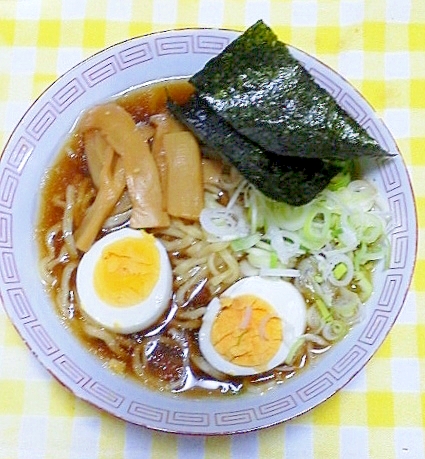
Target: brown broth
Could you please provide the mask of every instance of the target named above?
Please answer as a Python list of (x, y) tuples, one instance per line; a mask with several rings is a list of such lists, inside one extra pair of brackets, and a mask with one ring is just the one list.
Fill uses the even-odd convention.
[[(123, 352), (115, 353), (101, 340), (87, 335), (84, 331), (84, 319), (77, 306), (61, 317), (65, 326), (70, 329), (87, 349), (107, 365), (112, 361), (119, 361), (120, 372), (141, 382), (151, 389), (164, 391), (182, 371), (186, 372), (190, 386), (183, 390), (184, 394), (199, 396), (224, 393), (231, 394), (243, 392), (247, 385), (255, 385), (272, 380), (280, 382), (292, 376), (296, 370), (284, 371), (273, 371), (252, 377), (240, 377), (230, 378), (224, 381), (214, 379), (193, 366), (184, 367), (182, 363), (181, 349), (156, 341), (166, 329), (173, 325), (173, 318), (177, 308), (177, 304), (171, 303), (169, 312), (153, 327), (145, 332), (128, 335), (116, 335), (118, 345)], [(36, 230), (42, 258), (48, 253), (42, 243), (51, 225), (61, 220), (63, 211), (58, 207), (50, 204), (53, 198), (64, 200), (66, 185), (71, 184), (78, 188), (83, 181), (89, 181), (89, 187), (94, 193), (94, 187), (90, 180), (84, 153), (84, 146), (81, 136), (72, 132), (68, 141), (59, 154), (57, 160), (46, 176), (43, 186), (39, 223)], [(121, 95), (116, 101), (131, 113), (136, 122), (146, 122), (151, 115), (166, 111), (167, 93), (179, 103), (183, 103), (192, 94), (192, 86), (184, 80), (157, 84)], [(135, 373), (131, 363), (133, 354), (137, 351), (139, 345), (146, 337), (150, 339), (154, 350), (146, 364), (142, 375)], [(194, 308), (208, 304), (212, 296), (206, 288), (200, 288), (198, 293), (193, 297), (187, 307)], [(186, 335), (186, 344), (191, 352), (198, 352), (197, 331), (189, 331)], [(294, 367), (303, 368), (306, 363), (306, 356), (301, 354)], [(53, 301), (58, 292), (58, 286), (53, 286), (49, 291)], [(55, 246), (56, 253), (59, 253), (63, 241), (60, 236)], [(62, 269), (58, 267), (53, 274), (60, 279)], [(71, 280), (71, 289), (75, 290), (75, 275)], [(81, 221), (82, 214), (75, 217)]]

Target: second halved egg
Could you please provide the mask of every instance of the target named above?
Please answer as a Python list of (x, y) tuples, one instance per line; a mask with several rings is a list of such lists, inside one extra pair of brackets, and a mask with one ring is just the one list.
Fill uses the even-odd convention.
[(208, 305), (199, 334), (199, 341), (200, 349), (204, 357), (213, 367), (222, 372), (232, 376), (257, 374), (272, 369), (284, 362), (293, 344), (305, 332), (306, 324), (306, 307), (304, 299), (301, 294), (291, 283), (281, 280), (274, 280), (255, 276), (241, 279), (224, 292), (219, 298), (214, 298)]

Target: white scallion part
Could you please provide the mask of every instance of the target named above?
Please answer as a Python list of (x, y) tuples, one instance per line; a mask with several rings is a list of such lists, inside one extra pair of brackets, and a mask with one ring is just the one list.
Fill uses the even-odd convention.
[(249, 306), (245, 309), (244, 315), (240, 324), (239, 325), (239, 329), (244, 330), (246, 330), (248, 327), (250, 323), (252, 316), (252, 308), (253, 307)]
[(316, 307), (311, 307), (307, 309), (306, 319), (307, 323), (307, 324), (313, 334), (315, 334), (319, 333), (322, 329), (325, 323)]
[(348, 325), (344, 321), (340, 320), (333, 320), (330, 322), (325, 324), (322, 331), (322, 334), (325, 339), (329, 341), (337, 341), (343, 337), (347, 333)]
[(242, 209), (235, 204), (231, 209), (223, 208), (204, 208), (200, 215), (200, 222), (203, 229), (208, 233), (225, 241), (232, 241), (232, 240), (248, 236), (249, 232), (249, 227), (246, 221)]
[(262, 237), (261, 234), (256, 232), (245, 237), (236, 239), (232, 241), (230, 245), (233, 250), (237, 252), (242, 251), (244, 251), (256, 245), (260, 241)]
[(323, 271), (325, 279), (329, 280), (331, 284), (338, 287), (347, 286), (352, 281), (354, 273), (354, 267), (353, 263), (351, 259), (348, 255), (343, 253), (338, 253), (340, 254), (335, 254), (331, 257), (327, 257), (324, 262), (324, 267)]
[(243, 179), (237, 187), (235, 191), (232, 195), (226, 207), (226, 209), (230, 210), (231, 209), (235, 206), (236, 203), (239, 198), (240, 193), (241, 194), (247, 183), (247, 181)]
[(361, 302), (357, 294), (343, 287), (343, 288), (338, 289), (337, 295), (336, 295), (332, 305), (333, 311), (335, 316), (340, 318), (346, 322), (352, 324), (356, 322), (360, 319), (361, 315)]
[(300, 336), (294, 343), (291, 347), (287, 356), (284, 362), (284, 363), (288, 365), (292, 365), (295, 359), (295, 358), (300, 350), (304, 345), (306, 340), (303, 336)]
[(349, 215), (345, 213), (341, 216), (341, 225), (340, 229), (339, 240), (345, 248), (343, 250), (347, 251), (351, 251), (355, 249), (359, 244), (359, 240), (353, 227), (348, 223), (348, 219)]
[(263, 341), (268, 339), (267, 336), (266, 328), (269, 321), (274, 318), (279, 316), (276, 316), (272, 314), (268, 314), (264, 317), (263, 317), (258, 326), (259, 335)]
[(270, 227), (268, 233), (269, 238), (270, 236), (270, 243), (272, 247), (276, 252), (278, 257), (282, 264), (286, 265), (291, 258), (305, 253), (305, 251), (301, 249), (301, 238), (294, 232), (286, 230), (280, 230), (275, 227)]
[(252, 247), (247, 252), (247, 257), (248, 261), (253, 267), (258, 268), (269, 268), (271, 264), (272, 251), (257, 247)]
[(384, 222), (376, 215), (370, 212), (367, 213), (363, 212), (357, 212), (354, 214), (349, 216), (349, 221), (351, 222), (351, 226), (354, 230), (358, 236), (359, 241), (369, 244), (375, 242), (381, 235), (383, 231), (384, 226)]
[(352, 204), (352, 208), (356, 208), (358, 210), (360, 207), (363, 211), (367, 211), (372, 208), (376, 198), (377, 194), (377, 190), (370, 183), (365, 180), (354, 180), (348, 184), (347, 189), (351, 193), (350, 199)]
[(312, 333), (307, 333), (304, 335), (301, 336), (305, 339), (305, 341), (311, 342), (320, 346), (325, 347), (329, 345), (329, 342), (319, 335)]
[(243, 277), (255, 276), (259, 275), (259, 268), (253, 266), (248, 260), (244, 259), (239, 262), (239, 266), (240, 272)]
[(271, 277), (284, 277), (295, 278), (300, 276), (300, 274), (299, 270), (295, 269), (285, 268), (260, 268), (260, 276)]

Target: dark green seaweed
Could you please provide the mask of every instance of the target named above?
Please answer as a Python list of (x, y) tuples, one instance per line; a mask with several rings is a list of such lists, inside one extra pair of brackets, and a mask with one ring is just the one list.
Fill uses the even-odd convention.
[(343, 162), (334, 163), (315, 158), (309, 159), (294, 157), (285, 157), (273, 153), (267, 152), (238, 133), (203, 101), (195, 93), (186, 104), (181, 106), (171, 101), (168, 102), (168, 107), (173, 114), (197, 136), (199, 140), (215, 150), (228, 162), (235, 166), (244, 177), (265, 195), (272, 199), (285, 202), (296, 206), (307, 204), (321, 191), (326, 187), (332, 177), (336, 175), (341, 169)]
[(226, 120), (238, 132), (263, 148), (279, 155), (326, 159), (348, 159), (356, 157), (389, 155), (360, 125), (339, 106), (329, 93), (318, 85), (300, 63), (290, 53), (286, 45), (278, 40), (273, 31), (261, 21), (258, 21), (217, 56), (209, 61), (202, 70), (195, 74), (190, 80), (197, 90), (198, 95), (218, 114)]

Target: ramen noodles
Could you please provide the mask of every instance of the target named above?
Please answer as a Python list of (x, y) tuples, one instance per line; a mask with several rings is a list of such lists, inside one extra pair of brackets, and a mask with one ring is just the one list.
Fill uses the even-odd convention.
[(266, 198), (239, 174), (237, 170), (203, 145), (167, 111), (167, 96), (181, 104), (191, 95), (192, 87), (185, 81), (168, 81), (134, 90), (85, 112), (45, 177), (36, 232), (39, 244), (41, 277), (63, 324), (112, 371), (133, 378), (152, 390), (191, 395), (232, 394), (266, 390), (291, 378), (346, 335), (354, 324), (362, 319), (365, 304), (373, 290), (373, 271), (379, 261), (385, 262), (388, 246), (385, 238), (388, 215), (379, 204), (379, 196), (371, 184), (357, 176), (351, 167), (339, 174), (319, 196), (305, 206), (295, 207)]

